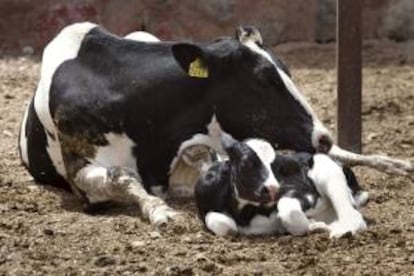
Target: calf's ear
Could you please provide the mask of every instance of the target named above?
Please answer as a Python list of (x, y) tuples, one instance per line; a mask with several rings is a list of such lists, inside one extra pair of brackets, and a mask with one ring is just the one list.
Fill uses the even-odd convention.
[(208, 78), (209, 72), (207, 64), (205, 59), (205, 55), (202, 49), (194, 44), (184, 43), (180, 43), (172, 46), (172, 52), (175, 59), (183, 70), (191, 77), (198, 78)]
[(224, 132), (223, 132), (221, 136), (221, 142), (223, 146), (223, 148), (227, 151), (229, 151), (233, 149), (234, 147), (238, 142), (237, 140), (232, 137), (232, 136)]
[(231, 161), (238, 163), (244, 155), (245, 152), (244, 147), (244, 143), (240, 142), (232, 137), (232, 136), (228, 134), (223, 132), (221, 139), (221, 142), (225, 150)]

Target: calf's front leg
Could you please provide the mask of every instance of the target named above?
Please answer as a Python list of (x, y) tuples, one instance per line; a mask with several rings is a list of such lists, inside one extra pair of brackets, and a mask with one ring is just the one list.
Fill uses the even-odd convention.
[(281, 221), (282, 225), (288, 233), (297, 236), (301, 236), (306, 234), (311, 230), (311, 225), (308, 219), (302, 210), (301, 205), (298, 199), (294, 198), (287, 197), (283, 197), (277, 202), (278, 216)]
[(171, 208), (160, 198), (149, 194), (144, 188), (138, 173), (131, 169), (123, 167), (112, 167), (108, 168), (89, 164), (77, 172), (72, 184), (84, 193), (90, 203), (97, 203), (107, 201), (134, 203), (138, 204), (144, 218), (149, 220), (153, 224), (158, 226), (166, 223), (170, 220), (178, 217), (179, 213)]
[(211, 211), (206, 214), (206, 215), (204, 219), (205, 224), (207, 228), (208, 229), (216, 235), (219, 236), (224, 236), (232, 234), (236, 234), (238, 231), (237, 225), (233, 218), (223, 213)]

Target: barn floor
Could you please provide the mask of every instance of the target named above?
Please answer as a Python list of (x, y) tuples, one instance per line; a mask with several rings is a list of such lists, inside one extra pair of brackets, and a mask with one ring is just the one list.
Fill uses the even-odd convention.
[[(133, 207), (115, 208), (95, 216), (84, 214), (72, 194), (50, 187), (36, 185), (20, 164), (16, 147), (19, 125), (23, 110), (35, 88), (39, 72), (39, 61), (24, 57), (10, 58), (2, 57), (0, 63), (0, 275), (78, 275), (103, 274), (107, 275), (156, 274), (181, 275), (204, 274), (260, 274), (353, 275), (414, 275), (414, 184), (412, 180), (383, 174), (367, 168), (355, 169), (362, 184), (371, 194), (371, 200), (363, 212), (369, 222), (369, 229), (358, 236), (329, 241), (327, 234), (316, 234), (306, 237), (277, 236), (250, 238), (245, 237), (217, 238), (203, 231), (195, 215), (194, 204), (190, 201), (172, 202), (173, 206), (185, 212), (189, 221), (186, 227), (172, 227), (158, 231), (142, 221)], [(364, 131), (363, 136), (364, 152), (369, 153), (384, 152), (394, 156), (414, 158), (414, 43), (400, 43), (367, 41), (364, 45), (364, 96), (363, 113)], [(278, 47), (277, 51), (290, 65), (294, 78), (307, 96), (319, 115), (329, 127), (334, 128), (335, 94), (334, 45), (291, 44)]]

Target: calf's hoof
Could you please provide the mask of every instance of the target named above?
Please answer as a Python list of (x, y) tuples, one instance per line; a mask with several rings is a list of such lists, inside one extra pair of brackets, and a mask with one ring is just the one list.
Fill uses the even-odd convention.
[(159, 206), (153, 209), (149, 216), (150, 223), (155, 226), (159, 227), (163, 227), (168, 225), (169, 223), (173, 223), (176, 221), (181, 220), (182, 216), (183, 215), (179, 212), (165, 205), (166, 206)]
[(309, 227), (309, 232), (312, 233), (318, 233), (329, 232), (329, 227), (325, 222), (317, 221), (312, 221), (314, 222), (310, 222)]
[(336, 221), (334, 222), (329, 226), (330, 230), (330, 238), (341, 238), (341, 237), (349, 235), (349, 234), (354, 235), (358, 232), (360, 232), (366, 230), (367, 226), (367, 225), (363, 218), (361, 214), (357, 212), (357, 213), (347, 217), (347, 218), (340, 221)]

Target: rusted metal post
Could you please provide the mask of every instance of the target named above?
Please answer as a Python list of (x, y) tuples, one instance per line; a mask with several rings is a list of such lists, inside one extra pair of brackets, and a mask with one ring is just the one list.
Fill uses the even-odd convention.
[(361, 59), (362, 61), (361, 52), (362, 39), (361, 28), (361, 0), (337, 0), (337, 81), (338, 85), (337, 96), (337, 140), (340, 147), (359, 153), (361, 152), (361, 133), (362, 129), (361, 118), (361, 86), (362, 80)]

